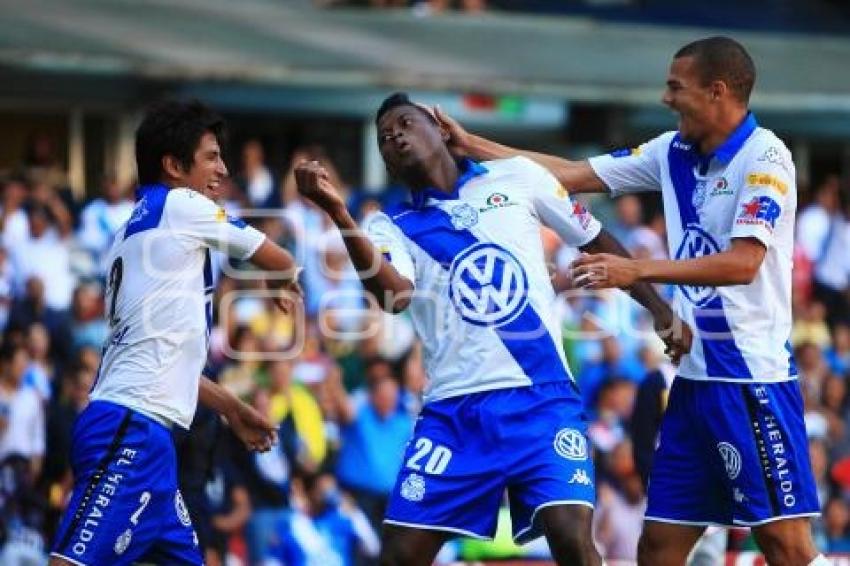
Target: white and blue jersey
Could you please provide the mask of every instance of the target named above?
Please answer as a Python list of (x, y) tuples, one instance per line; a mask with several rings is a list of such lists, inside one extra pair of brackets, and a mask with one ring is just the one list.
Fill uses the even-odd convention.
[(484, 538), (494, 536), (498, 510), (506, 487), (510, 498), (514, 537), (524, 542), (542, 534), (535, 515), (544, 506), (560, 504), (594, 505), (595, 490), (581, 401), (562, 352), (560, 324), (552, 307), (554, 294), (544, 257), (540, 229), (545, 224), (555, 230), (568, 245), (583, 246), (597, 237), (601, 225), (579, 204), (574, 204), (559, 183), (544, 169), (523, 157), (482, 163), (461, 161), (462, 173), (451, 195), (432, 190), (415, 194), (413, 203), (390, 215), (377, 214), (366, 221), (366, 232), (383, 255), (415, 288), (408, 310), (423, 344), (424, 363), (429, 380), (424, 403), (388, 505), (385, 523)]
[(106, 303), (111, 333), (105, 348), (89, 404), (74, 424), (71, 463), (75, 483), (73, 494), (57, 534), (52, 553), (75, 564), (128, 564), (139, 560), (158, 563), (201, 564), (202, 560), (187, 508), (178, 489), (176, 460), (170, 427), (174, 425), (189, 429), (196, 408), (200, 374), (206, 360), (213, 288), (210, 249), (216, 249), (240, 258), (250, 258), (266, 236), (238, 220), (228, 219), (223, 210), (203, 195), (189, 189), (155, 185), (139, 188), (132, 216), (117, 234), (108, 257), (110, 267)]
[(544, 224), (555, 230), (568, 245), (579, 247), (595, 239), (601, 228), (599, 222), (580, 204), (574, 202), (550, 173), (524, 157), (481, 163), (468, 162), (454, 194), (431, 191), (416, 195), (416, 202), (389, 216), (378, 212), (365, 225), (366, 233), (398, 272), (412, 282), (415, 289), (409, 308), (415, 329), (423, 344), (424, 364), (429, 381), (425, 394), (425, 402), (489, 390), (572, 379), (563, 351), (560, 323), (552, 306), (555, 298), (541, 243), (540, 227)]
[(689, 353), (682, 358), (677, 374), (688, 379), (720, 381), (777, 382), (796, 379), (797, 371), (790, 351), (791, 313), (791, 268), (795, 212), (797, 201), (795, 170), (791, 155), (781, 140), (768, 130), (758, 126), (751, 113), (729, 139), (710, 156), (703, 158), (691, 144), (683, 142), (675, 132), (668, 132), (633, 150), (626, 150), (589, 159), (590, 165), (614, 195), (649, 190), (661, 190), (664, 207), (670, 258), (689, 259), (728, 250), (734, 238), (756, 238), (767, 248), (766, 255), (752, 284), (718, 287), (679, 285), (675, 296), (678, 313), (700, 336)]
[(678, 285), (676, 300), (677, 312), (694, 330), (695, 338), (691, 352), (684, 356), (672, 386), (649, 479), (647, 520), (694, 525), (714, 524), (756, 526), (781, 518), (817, 515), (819, 506), (809, 459), (802, 398), (789, 342), (791, 327), (791, 263), (796, 202), (795, 169), (789, 150), (771, 131), (759, 127), (751, 113), (714, 153), (704, 156), (671, 131), (637, 148), (590, 159), (592, 168), (614, 194), (660, 189), (664, 205), (670, 256), (680, 261), (726, 251), (734, 238), (754, 238), (763, 244), (767, 252), (754, 280), (750, 284), (719, 287)]

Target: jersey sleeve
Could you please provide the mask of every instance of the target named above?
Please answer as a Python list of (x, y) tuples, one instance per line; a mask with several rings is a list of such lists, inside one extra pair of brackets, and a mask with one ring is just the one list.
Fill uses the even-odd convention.
[(526, 166), (533, 171), (534, 178), (531, 190), (531, 201), (535, 212), (542, 222), (557, 233), (566, 244), (577, 247), (585, 245), (597, 237), (601, 229), (601, 224), (580, 202), (572, 201), (568, 192), (549, 171), (530, 160), (526, 160)]
[(363, 225), (366, 235), (382, 256), (386, 260), (394, 267), (399, 274), (415, 284), (415, 268), (413, 259), (408, 250), (403, 235), (388, 216), (381, 212), (376, 212), (366, 218)]
[(730, 238), (739, 238), (752, 237), (758, 239), (768, 248), (773, 244), (775, 231), (784, 214), (791, 196), (796, 193), (795, 178), (790, 152), (782, 146), (768, 148), (756, 153), (743, 168), (741, 183)]
[(635, 148), (617, 150), (608, 154), (593, 157), (588, 160), (591, 167), (597, 175), (608, 187), (613, 196), (628, 193), (661, 190), (661, 160), (665, 155), (673, 134), (666, 133)]
[(214, 249), (239, 259), (249, 259), (264, 241), (265, 235), (241, 220), (228, 216), (224, 209), (205, 196), (192, 189), (173, 189), (166, 203), (166, 210), (169, 227), (181, 236), (198, 245)]

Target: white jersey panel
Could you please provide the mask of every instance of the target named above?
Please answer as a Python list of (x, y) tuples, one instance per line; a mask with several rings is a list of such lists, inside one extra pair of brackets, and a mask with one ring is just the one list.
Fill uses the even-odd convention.
[[(794, 165), (789, 151), (774, 133), (758, 126), (751, 114), (711, 157), (699, 156), (691, 145), (681, 141), (675, 132), (668, 132), (646, 144), (638, 156), (624, 152), (592, 158), (590, 163), (597, 175), (615, 192), (634, 192), (642, 188), (623, 180), (636, 171), (658, 171), (664, 206), (670, 256), (677, 259), (689, 259), (728, 250), (734, 238), (754, 238), (766, 246), (766, 255), (753, 282), (747, 285), (713, 287), (677, 286), (676, 310), (699, 334), (691, 353), (683, 358), (679, 368), (681, 377), (704, 380), (773, 382), (796, 379), (797, 371), (789, 345), (791, 326), (791, 278), (794, 220), (797, 202)], [(648, 156), (655, 164), (647, 164)]]
[(263, 234), (238, 220), (229, 219), (221, 208), (200, 193), (187, 189), (170, 189), (157, 185), (142, 188), (131, 218), (118, 232), (108, 256), (109, 274), (106, 302), (111, 335), (104, 349), (101, 365), (91, 396), (93, 400), (106, 400), (126, 406), (166, 423), (189, 428), (196, 408), (200, 375), (206, 360), (213, 288), (212, 269), (209, 250), (214, 249), (242, 259), (250, 257), (266, 238)]

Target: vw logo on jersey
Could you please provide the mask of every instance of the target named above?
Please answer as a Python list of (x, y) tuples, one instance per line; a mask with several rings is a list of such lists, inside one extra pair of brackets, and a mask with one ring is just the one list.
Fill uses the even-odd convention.
[(741, 456), (737, 449), (731, 444), (727, 442), (720, 442), (717, 446), (719, 452), (723, 460), (726, 472), (730, 480), (735, 480), (738, 476), (741, 470)]
[(450, 212), (452, 224), (457, 230), (467, 229), (475, 225), (478, 221), (478, 213), (470, 204), (465, 203), (452, 207)]
[(587, 444), (585, 436), (579, 430), (568, 428), (563, 428), (556, 435), (553, 443), (555, 451), (562, 457), (571, 460), (585, 460), (587, 457)]
[[(711, 255), (720, 251), (719, 246), (710, 234), (697, 225), (692, 224), (687, 226), (680, 245), (676, 253), (675, 260), (690, 259)], [(679, 288), (687, 299), (700, 308), (704, 306), (717, 296), (716, 288), (709, 286), (678, 285)]]
[(449, 271), (449, 292), (450, 298), (457, 311), (464, 320), (474, 325), (499, 327), (513, 320), (528, 304), (528, 276), (519, 261), (507, 250), (495, 244), (489, 243), (478, 243), (469, 247), (454, 260)]

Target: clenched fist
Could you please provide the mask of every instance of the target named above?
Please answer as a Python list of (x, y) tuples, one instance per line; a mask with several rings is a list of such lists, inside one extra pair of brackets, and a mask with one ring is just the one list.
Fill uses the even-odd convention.
[(318, 161), (304, 161), (295, 166), (294, 171), (298, 192), (303, 196), (314, 203), (320, 208), (332, 216), (339, 211), (345, 210), (346, 205), (336, 189), (330, 181), (327, 171), (322, 167)]

